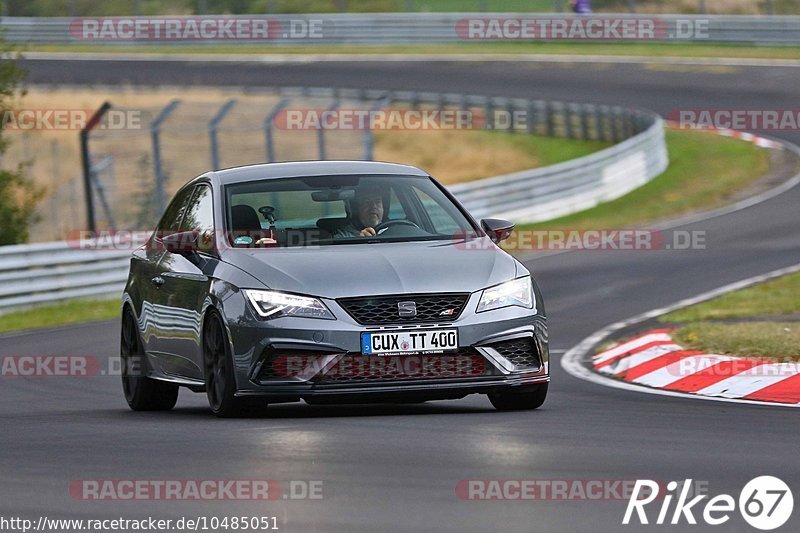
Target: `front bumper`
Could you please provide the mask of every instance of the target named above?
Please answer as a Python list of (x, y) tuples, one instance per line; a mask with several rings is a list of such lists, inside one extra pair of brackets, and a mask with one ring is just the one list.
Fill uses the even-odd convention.
[[(511, 307), (475, 314), (480, 292), (469, 297), (464, 311), (457, 321), (396, 326), (365, 326), (358, 323), (332, 300), (323, 300), (337, 320), (284, 317), (266, 321), (258, 318), (243, 299), (239, 306), (225, 306), (237, 381), (237, 397), (264, 396), (275, 402), (305, 400), (310, 402), (337, 401), (393, 401), (459, 398), (472, 393), (491, 393), (537, 385), (549, 381), (549, 356), (546, 317), (537, 310)], [(363, 331), (455, 328), (459, 331), (459, 354), (426, 355), (426, 361), (436, 363), (435, 358), (469, 357), (478, 364), (478, 371), (400, 375), (367, 375), (357, 372), (349, 376), (341, 369), (357, 367), (343, 363), (382, 356), (360, 356), (360, 336)], [(497, 347), (519, 340), (529, 342), (536, 356), (518, 364), (520, 360), (504, 356)], [(273, 368), (279, 358), (299, 357), (314, 364), (297, 364), (291, 372), (275, 372)]]

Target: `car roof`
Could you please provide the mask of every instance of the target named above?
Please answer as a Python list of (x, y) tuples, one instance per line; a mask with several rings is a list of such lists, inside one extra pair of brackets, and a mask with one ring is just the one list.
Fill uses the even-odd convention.
[(387, 175), (427, 177), (428, 173), (414, 166), (392, 163), (365, 161), (301, 161), (297, 162), (269, 163), (237, 167), (212, 172), (204, 175), (218, 182), (222, 185), (268, 179), (333, 175)]

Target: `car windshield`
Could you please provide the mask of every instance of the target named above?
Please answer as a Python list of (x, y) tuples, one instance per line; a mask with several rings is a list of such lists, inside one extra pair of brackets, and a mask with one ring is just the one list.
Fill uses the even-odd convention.
[(394, 242), (453, 239), (474, 233), (475, 229), (462, 212), (430, 177), (392, 176), (324, 176), (272, 179), (226, 185), (226, 215), (231, 244), (236, 247), (287, 247), (350, 244), (370, 242)]

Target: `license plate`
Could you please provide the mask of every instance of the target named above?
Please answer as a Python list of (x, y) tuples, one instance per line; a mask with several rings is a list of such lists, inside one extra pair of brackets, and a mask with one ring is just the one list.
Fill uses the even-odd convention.
[(434, 330), (400, 331), (361, 333), (361, 347), (363, 355), (387, 355), (411, 353), (439, 353), (458, 349), (458, 333), (456, 329), (440, 329)]

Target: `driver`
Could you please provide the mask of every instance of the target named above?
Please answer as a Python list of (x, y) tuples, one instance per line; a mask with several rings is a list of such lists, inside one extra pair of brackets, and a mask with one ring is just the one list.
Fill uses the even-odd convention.
[(385, 210), (383, 200), (383, 195), (380, 189), (372, 187), (356, 189), (355, 197), (353, 203), (353, 212), (351, 215), (349, 224), (339, 229), (334, 233), (334, 237), (372, 237), (376, 235), (376, 227), (383, 221)]

